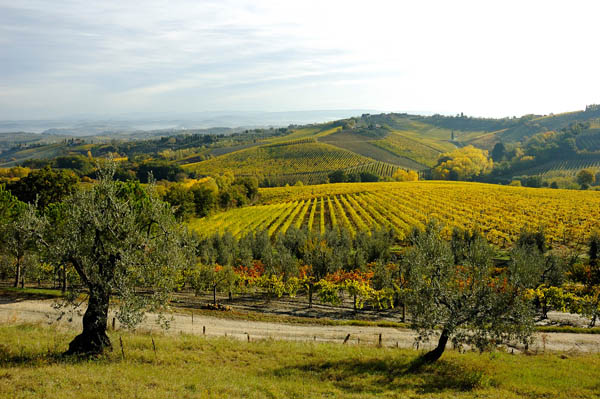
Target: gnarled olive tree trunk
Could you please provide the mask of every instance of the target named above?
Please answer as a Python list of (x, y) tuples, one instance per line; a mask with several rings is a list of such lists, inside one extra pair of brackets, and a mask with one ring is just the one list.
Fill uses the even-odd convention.
[(423, 355), (421, 359), (425, 363), (432, 363), (438, 360), (442, 355), (445, 350), (449, 337), (448, 330), (444, 329), (441, 334), (438, 343), (437, 347)]
[[(99, 165), (97, 172), (98, 180), (90, 190), (79, 190), (66, 200), (55, 220), (45, 219), (40, 240), (47, 249), (45, 253), (52, 263), (72, 266), (89, 293), (88, 305), (83, 318), (83, 330), (69, 345), (68, 354), (98, 354), (112, 347), (107, 333), (108, 315), (111, 294), (119, 295), (119, 313), (125, 326), (132, 327), (143, 319), (143, 314), (148, 311), (163, 311), (170, 295), (177, 286), (177, 276), (194, 260), (195, 250), (192, 239), (177, 221), (169, 205), (161, 201), (151, 185), (147, 188), (134, 184), (116, 182), (113, 178), (116, 168), (115, 162), (109, 162), (105, 165)], [(141, 295), (136, 292), (135, 287), (153, 287), (152, 291)], [(72, 303), (76, 295), (70, 295), (65, 298)], [(75, 290), (76, 286), (66, 287)]]
[(82, 333), (75, 337), (69, 345), (69, 348), (66, 354), (100, 354), (106, 349), (112, 348), (110, 340), (106, 333), (108, 321), (108, 312), (110, 299), (110, 295), (107, 291), (100, 288), (94, 288), (90, 290), (87, 310), (83, 317), (83, 329)]

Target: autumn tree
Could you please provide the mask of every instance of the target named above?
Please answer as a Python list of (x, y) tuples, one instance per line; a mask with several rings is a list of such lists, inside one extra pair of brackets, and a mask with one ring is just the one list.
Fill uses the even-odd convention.
[[(87, 298), (87, 308), (83, 317), (83, 331), (69, 345), (68, 354), (91, 354), (100, 353), (112, 346), (106, 333), (109, 307), (113, 295), (119, 295), (117, 317), (125, 326), (134, 326), (142, 321), (146, 311), (164, 312), (170, 294), (177, 285), (181, 269), (188, 265), (193, 252), (193, 245), (189, 244), (187, 234), (177, 222), (169, 205), (159, 200), (153, 191), (153, 185), (144, 190), (140, 184), (115, 182), (113, 178), (116, 166), (113, 162), (108, 164), (98, 170), (98, 182), (91, 189), (78, 191), (65, 200), (63, 222), (59, 226), (47, 225), (40, 239), (46, 246), (46, 256), (56, 264), (67, 264), (74, 268), (80, 279)], [(77, 298), (77, 294), (68, 298)]]
[(403, 182), (404, 181), (418, 181), (419, 179), (418, 173), (416, 171), (410, 170), (399, 169), (391, 176), (394, 180)]
[(434, 179), (445, 180), (472, 180), (491, 171), (493, 167), (493, 161), (490, 159), (486, 150), (481, 150), (470, 145), (465, 147), (457, 149), (451, 152), (440, 155), (437, 165), (433, 168), (432, 173)]
[(520, 250), (515, 253), (508, 267), (500, 271), (495, 269), (492, 260), (492, 251), (488, 243), (478, 234), (462, 235), (462, 243), (457, 243), (461, 235), (455, 234), (453, 245), (444, 240), (441, 235), (442, 227), (435, 222), (430, 222), (423, 231), (415, 229), (411, 235), (412, 246), (405, 255), (405, 264), (408, 292), (406, 300), (411, 311), (411, 327), (418, 332), (418, 341), (426, 341), (439, 332), (438, 346), (422, 357), (423, 362), (433, 362), (441, 357), (449, 340), (456, 346), (467, 344), (482, 350), (490, 345), (511, 341), (527, 341), (531, 335), (534, 317), (534, 310), (525, 295), (527, 289), (537, 283), (541, 271), (535, 268), (536, 263), (531, 264), (527, 252)]

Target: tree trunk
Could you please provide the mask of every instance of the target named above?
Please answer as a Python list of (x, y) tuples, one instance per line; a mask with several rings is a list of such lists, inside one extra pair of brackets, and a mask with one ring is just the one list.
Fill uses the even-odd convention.
[(312, 308), (313, 298), (313, 287), (311, 283), (309, 286), (309, 290), (308, 294), (309, 298), (309, 308)]
[(67, 276), (66, 269), (66, 265), (63, 265), (62, 269), (61, 278), (61, 292), (64, 293), (66, 292), (67, 285), (67, 281), (66, 274)]
[(425, 354), (422, 358), (423, 362), (428, 363), (432, 363), (438, 360), (442, 355), (445, 350), (449, 337), (448, 330), (444, 329), (441, 334), (436, 348)]
[(402, 316), (401, 320), (403, 323), (406, 322), (406, 304), (404, 303), (402, 303)]
[(217, 285), (215, 285), (217, 284), (213, 285), (213, 305), (215, 306), (217, 305), (216, 294), (217, 289)]
[(83, 332), (73, 339), (66, 354), (70, 355), (75, 354), (100, 354), (106, 349), (113, 349), (110, 340), (106, 333), (107, 327), (110, 295), (102, 290), (90, 290), (90, 294), (87, 309), (83, 317)]
[(21, 275), (22, 271), (21, 264), (21, 257), (17, 257), (16, 267), (15, 274), (15, 278), (14, 287), (17, 288), (21, 280)]
[(548, 310), (548, 306), (546, 301), (544, 299), (542, 306), (542, 320), (545, 320), (549, 317), (547, 316)]

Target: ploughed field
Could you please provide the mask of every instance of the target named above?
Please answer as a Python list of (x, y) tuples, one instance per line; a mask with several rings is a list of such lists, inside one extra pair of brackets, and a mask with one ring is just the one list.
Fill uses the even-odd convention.
[(422, 227), (427, 220), (434, 218), (444, 223), (448, 233), (455, 227), (480, 230), (489, 241), (500, 247), (511, 245), (523, 227), (535, 228), (543, 227), (550, 242), (555, 245), (572, 245), (600, 225), (600, 192), (529, 188), (484, 184), (480, 183), (428, 181), (423, 182), (365, 183), (348, 183), (261, 189), (260, 204), (234, 209), (191, 221), (190, 226), (202, 234), (223, 233), (227, 231), (238, 237), (254, 231), (267, 230), (270, 235), (283, 233), (292, 226), (320, 233), (332, 228), (343, 226), (353, 233), (376, 228), (392, 228), (401, 241), (413, 227)]

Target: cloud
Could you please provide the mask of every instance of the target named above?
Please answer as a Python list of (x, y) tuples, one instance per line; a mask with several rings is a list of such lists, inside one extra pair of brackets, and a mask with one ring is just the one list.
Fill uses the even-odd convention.
[(320, 1), (148, 0), (141, 3), (112, 0), (84, 2), (67, 0), (0, 2), (0, 119), (40, 118), (81, 113), (121, 113), (142, 111), (187, 112), (219, 109), (255, 109), (282, 110), (327, 108), (362, 108), (392, 110), (422, 109), (432, 111), (500, 116), (533, 112), (553, 112), (581, 108), (587, 103), (596, 102), (600, 86), (596, 70), (600, 56), (595, 49), (595, 18), (600, 8), (595, 2), (528, 1), (429, 1), (411, 2), (373, 1)]

